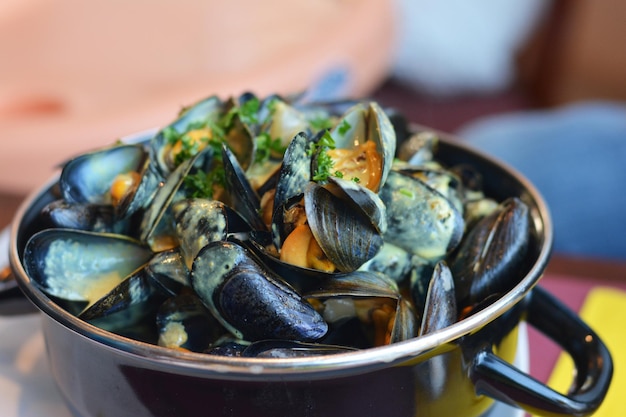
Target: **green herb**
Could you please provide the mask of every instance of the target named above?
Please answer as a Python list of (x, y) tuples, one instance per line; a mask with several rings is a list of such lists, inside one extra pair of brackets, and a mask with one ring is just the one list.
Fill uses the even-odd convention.
[(312, 179), (315, 181), (326, 181), (331, 174), (331, 170), (334, 164), (334, 162), (327, 151), (330, 149), (335, 149), (335, 141), (327, 130), (317, 143), (310, 143), (308, 151), (309, 155), (317, 154), (317, 167)]
[(172, 145), (176, 143), (180, 138), (181, 135), (173, 127), (169, 126), (167, 126), (161, 132), (164, 138), (167, 143)]
[(338, 127), (338, 133), (343, 136), (350, 130), (352, 126), (350, 125), (348, 121), (344, 119), (340, 125)]
[(360, 182), (360, 178), (358, 177), (353, 177), (351, 180), (356, 183), (359, 183)]
[(399, 191), (399, 193), (405, 196), (410, 198), (414, 198), (414, 195), (412, 191), (405, 188), (401, 188), (397, 191)]
[(187, 192), (189, 198), (206, 198), (211, 199), (213, 197), (215, 189), (221, 187), (225, 187), (226, 182), (225, 177), (225, 173), (222, 165), (218, 164), (209, 172), (200, 171), (194, 174), (187, 175), (184, 180), (184, 184), (188, 191)]
[(188, 196), (191, 198), (212, 198), (213, 194), (213, 185), (209, 182), (207, 173), (201, 171), (194, 174), (190, 174), (185, 177), (184, 182), (185, 187), (188, 189)]
[(318, 143), (318, 145), (324, 148), (326, 149), (324, 150), (331, 149), (335, 149), (335, 143), (334, 139), (330, 133), (329, 131), (326, 131)]
[(262, 133), (255, 138), (256, 146), (254, 161), (258, 163), (263, 163), (267, 161), (270, 157), (272, 152), (280, 153), (281, 155), (285, 153), (286, 147), (282, 145), (281, 139), (279, 138), (272, 139), (268, 132)]
[(309, 124), (313, 130), (317, 131), (321, 131), (327, 129), (329, 129), (333, 127), (333, 122), (331, 118), (329, 117), (318, 116), (309, 120)]
[(251, 98), (239, 106), (233, 106), (223, 117), (220, 121), (220, 123), (227, 131), (232, 125), (232, 121), (235, 115), (238, 115), (241, 121), (246, 124), (251, 125), (258, 123), (257, 115), (261, 104), (257, 98)]
[(212, 138), (207, 142), (207, 146), (211, 148), (213, 153), (213, 158), (218, 159), (216, 160), (221, 160), (222, 156), (222, 147), (225, 142), (222, 138)]
[(257, 115), (260, 107), (260, 102), (257, 98), (253, 98), (248, 100), (241, 105), (239, 109), (239, 114), (241, 119), (243, 123), (250, 125), (258, 123)]
[(186, 133), (180, 137), (181, 148), (174, 158), (174, 162), (177, 166), (184, 161), (190, 159), (198, 153), (203, 142), (206, 143), (210, 140), (207, 135), (199, 139), (194, 139)]
[(217, 121), (207, 120), (205, 123), (205, 127), (210, 129), (214, 138), (218, 138), (220, 142), (221, 141), (225, 141), (226, 133), (226, 128)]

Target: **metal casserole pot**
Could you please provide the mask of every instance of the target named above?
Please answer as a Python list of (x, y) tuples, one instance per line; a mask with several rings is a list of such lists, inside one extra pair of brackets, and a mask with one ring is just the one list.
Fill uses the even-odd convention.
[[(20, 208), (13, 223), (10, 246), (10, 264), (22, 292), (43, 312), (43, 329), (52, 375), (73, 413), (78, 417), (160, 417), (235, 416), (239, 417), (312, 416), (436, 416), (474, 417), (486, 413), (497, 400), (543, 415), (590, 415), (599, 407), (608, 389), (612, 375), (612, 359), (605, 345), (577, 315), (536, 285), (544, 271), (550, 257), (553, 235), (549, 212), (541, 196), (527, 180), (507, 166), (450, 138), (443, 138), (437, 158), (451, 164), (470, 163), (484, 174), (486, 194), (499, 199), (516, 195), (530, 206), (537, 237), (526, 274), (510, 291), (482, 310), (440, 331), (400, 343), (348, 353), (295, 359), (265, 359), (233, 358), (176, 351), (128, 339), (108, 332), (81, 321), (55, 304), (31, 282), (22, 265), (22, 251), (29, 237), (41, 228), (37, 218), (41, 208), (53, 199), (51, 190), (56, 182), (56, 177), (29, 197)], [(525, 320), (572, 355), (577, 371), (569, 395), (559, 394), (511, 364), (516, 356), (519, 323)], [(146, 139), (152, 132), (144, 132), (131, 140)]]

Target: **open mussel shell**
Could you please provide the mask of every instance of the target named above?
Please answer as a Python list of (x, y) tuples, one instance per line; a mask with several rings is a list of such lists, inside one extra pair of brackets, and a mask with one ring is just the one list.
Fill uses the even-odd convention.
[(283, 162), (279, 171), (276, 183), (273, 206), (275, 210), (283, 205), (295, 196), (303, 194), (306, 187), (311, 180), (311, 156), (308, 151), (308, 147), (312, 140), (304, 133), (297, 133), (285, 151)]
[(216, 96), (210, 96), (181, 111), (178, 118), (166, 127), (158, 131), (154, 138), (150, 142), (149, 150), (150, 158), (153, 162), (156, 170), (162, 178), (167, 178), (174, 170), (177, 166), (172, 157), (169, 140), (169, 135), (174, 134), (181, 136), (188, 131), (194, 128), (200, 127), (204, 127), (211, 124), (216, 124), (221, 116), (224, 106), (224, 104), (220, 98)]
[(126, 328), (138, 328), (153, 320), (157, 307), (170, 297), (178, 295), (185, 289), (190, 290), (189, 279), (189, 273), (177, 249), (155, 253), (148, 262), (127, 276), (123, 281), (90, 305), (77, 316), (82, 319), (91, 322), (115, 332), (124, 332)]
[(144, 266), (132, 273), (110, 291), (86, 308), (78, 317), (88, 321), (102, 318), (110, 316), (121, 311), (128, 310), (137, 305), (139, 310), (150, 311), (149, 305), (157, 305), (164, 301), (166, 297), (165, 293), (160, 292), (158, 287), (156, 287), (147, 273)]
[(380, 188), (385, 182), (392, 165), (396, 150), (396, 134), (393, 126), (387, 115), (379, 105), (373, 101), (369, 103), (359, 103), (347, 110), (335, 127), (331, 131), (331, 135), (334, 140), (336, 148), (341, 149), (351, 149), (368, 141), (372, 141), (375, 144), (377, 153), (380, 155), (381, 165), (379, 169), (379, 177), (372, 190), (378, 192)]
[[(382, 235), (377, 231), (368, 217), (358, 210), (353, 210), (350, 204), (346, 204), (345, 200), (341, 199), (319, 184), (311, 182), (307, 187), (304, 194), (305, 208), (308, 223), (314, 237), (324, 253), (333, 263), (340, 272), (348, 272), (356, 270), (367, 261), (373, 258), (383, 245)], [(337, 236), (343, 236), (339, 240)]]
[(47, 229), (33, 235), (25, 246), (24, 255), (24, 265), (28, 274), (44, 292), (59, 299), (86, 304), (90, 304), (121, 283), (123, 279), (148, 261), (152, 255), (149, 248), (137, 241), (121, 235), (105, 234), (64, 229)]
[(116, 177), (121, 174), (140, 171), (147, 157), (147, 153), (142, 145), (126, 144), (119, 144), (81, 155), (67, 162), (63, 167), (59, 180), (59, 186), (64, 200), (70, 203), (88, 203), (111, 204), (110, 189)]
[(406, 298), (400, 297), (396, 309), (393, 325), (388, 342), (385, 341), (386, 344), (390, 344), (408, 340), (418, 336), (419, 332), (419, 315), (411, 301)]
[(253, 257), (250, 252), (237, 243), (220, 241), (210, 243), (202, 249), (194, 261), (191, 274), (192, 287), (214, 316), (233, 334), (239, 338), (250, 341), (266, 339), (289, 339), (311, 341), (321, 338), (327, 332), (327, 326), (319, 314), (298, 294), (279, 277)]
[(531, 220), (528, 206), (518, 198), (509, 198), (500, 204), (497, 210), (481, 220), (469, 232), (449, 263), (455, 282), (460, 306), (471, 306), (494, 294), (501, 294), (511, 289), (520, 280), (527, 269), (527, 255), (532, 235), (531, 228)]
[(138, 212), (143, 212), (149, 207), (156, 192), (165, 180), (156, 170), (156, 166), (153, 160), (147, 159), (139, 172), (140, 178), (137, 183), (133, 184), (121, 198), (115, 207), (116, 216), (120, 218), (128, 218)]
[(410, 303), (402, 297), (396, 282), (381, 273), (365, 271), (356, 271), (349, 273), (322, 277), (313, 286), (303, 293), (305, 298), (323, 303), (322, 314), (330, 326), (329, 333), (323, 340), (324, 343), (339, 344), (355, 347), (364, 348), (383, 345), (409, 339), (417, 335), (418, 325), (416, 312)]
[(293, 137), (301, 132), (308, 132), (310, 129), (306, 115), (285, 101), (275, 97), (271, 104), (272, 117), (268, 124), (265, 128), (272, 139), (279, 138), (284, 146), (288, 146)]
[(464, 220), (462, 215), (456, 208), (454, 204), (440, 193), (419, 179), (395, 171), (391, 171), (385, 184), (380, 192), (380, 196), (387, 208), (387, 218), (388, 228), (384, 236), (385, 241), (402, 248), (426, 260), (436, 260), (441, 259), (457, 247), (463, 237), (464, 227)]
[(185, 178), (195, 165), (203, 163), (205, 158), (209, 158), (212, 153), (209, 147), (197, 154), (192, 158), (181, 163), (171, 174), (163, 184), (157, 190), (148, 209), (143, 213), (137, 234), (140, 240), (148, 243), (155, 248), (155, 250), (159, 249), (160, 242), (159, 237), (166, 236), (171, 237), (174, 233), (171, 226), (172, 222), (162, 220), (170, 215), (170, 207), (177, 198), (177, 194), (183, 185)]

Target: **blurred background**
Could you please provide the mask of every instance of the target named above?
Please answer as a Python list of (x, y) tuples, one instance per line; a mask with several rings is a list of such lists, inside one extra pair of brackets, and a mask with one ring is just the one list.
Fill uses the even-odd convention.
[(1, 0), (0, 5), (0, 227), (6, 225), (21, 199), (49, 178), (57, 165), (71, 156), (115, 141), (120, 136), (169, 123), (179, 109), (211, 94), (226, 96), (249, 90), (259, 95), (308, 91), (311, 98), (326, 99), (371, 97), (402, 112), (414, 122), (448, 132), (512, 164), (532, 181), (544, 195), (552, 211), (556, 230), (555, 251), (595, 257), (626, 259), (626, 199), (621, 191), (626, 175), (622, 166), (626, 156), (626, 82), (626, 51), (624, 47), (626, 6), (621, 0), (530, 0), (523, 2), (440, 0), (283, 0), (214, 2), (209, 0)]

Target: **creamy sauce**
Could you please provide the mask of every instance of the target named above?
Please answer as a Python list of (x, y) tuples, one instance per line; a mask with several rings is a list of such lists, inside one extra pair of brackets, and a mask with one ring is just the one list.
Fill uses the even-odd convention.
[(411, 255), (405, 250), (386, 241), (376, 256), (367, 262), (359, 269), (364, 270), (384, 273), (396, 282), (400, 282), (408, 273), (412, 266), (411, 259)]
[(130, 246), (121, 250), (113, 244), (89, 246), (70, 239), (58, 239), (51, 243), (45, 258), (44, 273), (47, 277), (46, 282), (51, 294), (70, 300), (93, 300), (109, 291), (121, 282), (123, 278), (146, 261), (146, 255), (134, 250)]
[(117, 286), (123, 281), (124, 277), (120, 276), (117, 272), (114, 271), (100, 276), (88, 283), (83, 283), (84, 286), (81, 291), (85, 298), (87, 300), (91, 303), (101, 298)]
[(179, 322), (172, 321), (167, 323), (164, 329), (162, 329), (160, 333), (158, 342), (159, 346), (171, 348), (177, 348), (181, 346), (186, 343), (188, 339), (188, 335), (185, 328), (183, 324)]
[(400, 174), (391, 172), (388, 177), (380, 196), (386, 204), (389, 221), (388, 232), (384, 235), (385, 240), (421, 257), (430, 260), (441, 258), (447, 253), (453, 239), (460, 239), (463, 223), (459, 213), (446, 198), (424, 186), (419, 186), (416, 180), (411, 180)]

